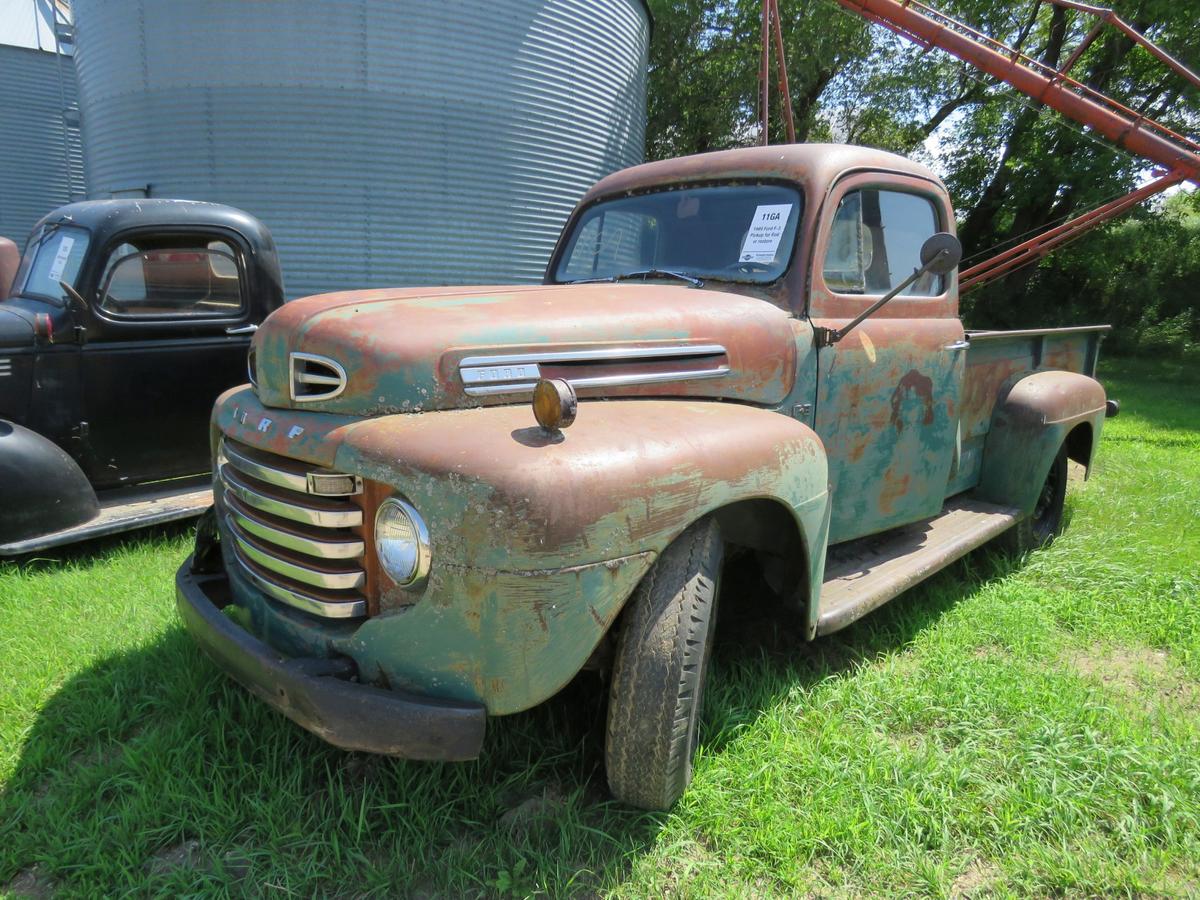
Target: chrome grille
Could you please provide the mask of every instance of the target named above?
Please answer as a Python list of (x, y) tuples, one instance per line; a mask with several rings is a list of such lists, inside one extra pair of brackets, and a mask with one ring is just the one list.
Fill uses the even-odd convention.
[(257, 450), (224, 438), (218, 461), (219, 478), (223, 488), (223, 515), (233, 539), (233, 554), (249, 579), (267, 595), (283, 603), (323, 617), (348, 618), (366, 615), (364, 556), (365, 544), (358, 530), (363, 523), (362, 508), (349, 497), (362, 491), (361, 479)]

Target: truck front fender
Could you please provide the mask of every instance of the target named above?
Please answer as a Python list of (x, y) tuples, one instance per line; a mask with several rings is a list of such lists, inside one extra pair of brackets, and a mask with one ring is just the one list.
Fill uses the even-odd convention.
[(99, 509), (97, 498), (87, 478), (72, 458), (58, 446), (30, 429), (5, 420), (0, 420), (0, 547), (81, 524), (97, 516)]
[(984, 449), (980, 481), (975, 494), (988, 501), (1015, 507), (1027, 514), (1033, 511), (1040, 490), (1058, 450), (1066, 441), (1071, 458), (1090, 467), (1092, 452), (1098, 441), (1105, 414), (1105, 391), (1098, 381), (1085, 375), (1064, 371), (1043, 371), (1028, 375), (1015, 382), (996, 406)]
[[(711, 512), (765, 502), (787, 513), (770, 521), (795, 527), (799, 592), (817, 596), (822, 578), (828, 505), (827, 464), (822, 442), (806, 425), (779, 413), (731, 403), (654, 400), (584, 401), (574, 424), (556, 437), (537, 428), (528, 405), (396, 415), (352, 422), (305, 412), (262, 409), (250, 395), (229, 397), (217, 417), (220, 430), (243, 443), (281, 450), (368, 480), (367, 509), (393, 490), (413, 505), (428, 524), (433, 552), (428, 581), (418, 595), (383, 594), (379, 613), (344, 631), (256, 600), (234, 574), (234, 591), (251, 609), (255, 630), (273, 645), (312, 655), (330, 646), (354, 659), (364, 679), (485, 704), (492, 715), (526, 709), (554, 694), (583, 667), (658, 554), (691, 523)], [(740, 541), (734, 515), (726, 539)]]
[(685, 528), (705, 514), (740, 500), (776, 499), (805, 525), (823, 515), (827, 492), (827, 464), (822, 442), (809, 427), (784, 415), (742, 405), (700, 401), (625, 400), (580, 403), (577, 422), (554, 437), (535, 425), (527, 405), (382, 417), (348, 427), (333, 466), (395, 487), (427, 518), (442, 561), (497, 570), (531, 570), (579, 565), (664, 549)]
[(494, 715), (527, 708), (556, 693), (585, 664), (656, 557), (689, 525), (708, 513), (748, 500), (774, 501), (790, 513), (807, 557), (800, 567), (816, 597), (823, 571), (828, 472), (823, 444), (807, 426), (784, 415), (742, 405), (697, 401), (631, 400), (581, 403), (575, 423), (556, 437), (540, 430), (526, 405), (379, 418), (349, 428), (334, 466), (395, 486), (428, 520), (435, 555), (425, 596), (405, 614), (369, 619), (345, 647), (364, 669), (384, 671), (392, 683), (439, 684), (457, 698), (483, 701)]

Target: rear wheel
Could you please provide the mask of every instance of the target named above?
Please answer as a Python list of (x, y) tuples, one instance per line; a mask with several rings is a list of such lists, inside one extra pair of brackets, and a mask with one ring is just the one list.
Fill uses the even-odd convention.
[(624, 613), (614, 664), (607, 719), (606, 768), (610, 790), (619, 801), (645, 809), (664, 810), (671, 807), (691, 781), (693, 758), (697, 745), (704, 684), (712, 643), (723, 551), (719, 527), (714, 519), (705, 518), (688, 528), (662, 554), (643, 579)]
[(1067, 481), (1067, 455), (1065, 443), (1059, 450), (1039, 493), (1033, 512), (1002, 535), (1000, 541), (1004, 549), (1013, 553), (1021, 553), (1040, 548), (1050, 543), (1061, 530)]

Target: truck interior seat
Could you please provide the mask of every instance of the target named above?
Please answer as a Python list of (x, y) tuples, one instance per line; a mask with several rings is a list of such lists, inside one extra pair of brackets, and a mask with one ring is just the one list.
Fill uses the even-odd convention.
[(14, 278), (20, 261), (20, 252), (15, 243), (8, 238), (0, 237), (0, 301), (6, 299), (9, 295)]

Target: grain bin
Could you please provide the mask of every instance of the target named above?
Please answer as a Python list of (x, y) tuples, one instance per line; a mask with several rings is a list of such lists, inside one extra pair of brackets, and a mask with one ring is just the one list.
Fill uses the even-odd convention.
[(34, 224), (47, 212), (74, 199), (82, 199), (84, 189), (83, 162), (75, 105), (76, 82), (70, 44), (64, 43), (70, 33), (69, 14), (62, 4), (39, 0), (0, 0), (0, 197), (0, 234), (23, 246)]
[(644, 74), (650, 23), (644, 0), (354, 0), (346, 2), (241, 2), (237, 0), (75, 0), (78, 75), (90, 197), (157, 195), (211, 200), (241, 207), (267, 222), (278, 243), (289, 297), (358, 287), (537, 281), (571, 206), (591, 183), (606, 173), (641, 161), (645, 126)]

